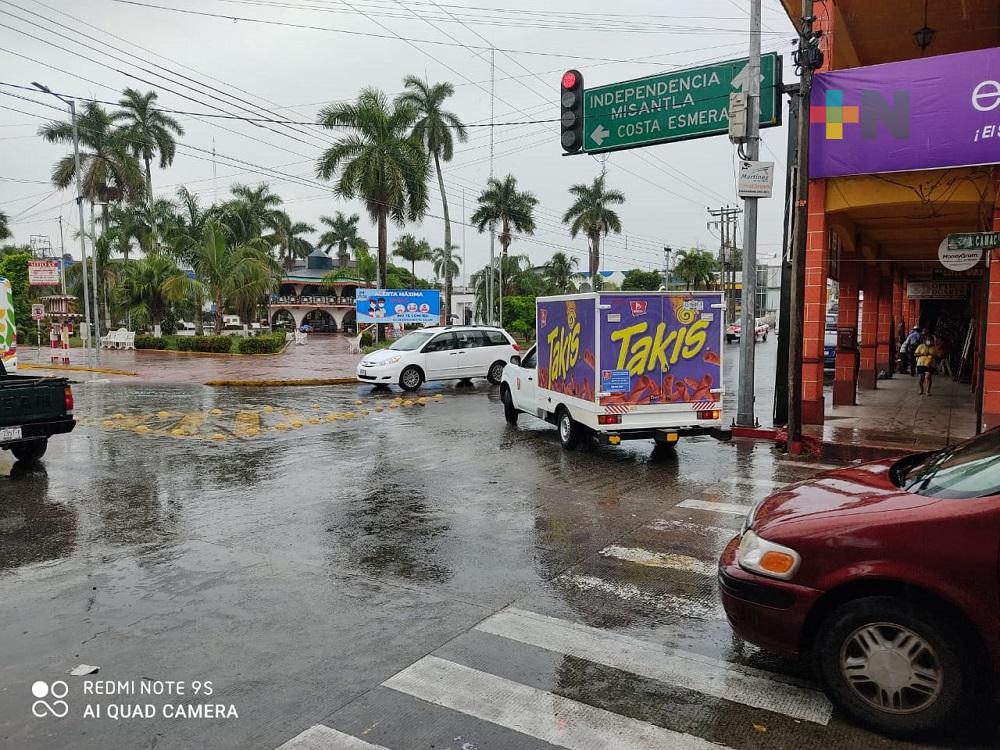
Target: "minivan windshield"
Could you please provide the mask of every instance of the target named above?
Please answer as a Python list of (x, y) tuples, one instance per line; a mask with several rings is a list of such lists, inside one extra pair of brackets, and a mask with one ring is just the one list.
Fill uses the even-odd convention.
[(413, 351), (418, 349), (434, 335), (434, 332), (420, 331), (415, 331), (404, 336), (391, 344), (387, 349), (399, 351)]
[(1000, 427), (970, 440), (934, 453), (913, 459), (903, 459), (894, 467), (893, 476), (899, 486), (909, 492), (934, 498), (966, 499), (1000, 495)]

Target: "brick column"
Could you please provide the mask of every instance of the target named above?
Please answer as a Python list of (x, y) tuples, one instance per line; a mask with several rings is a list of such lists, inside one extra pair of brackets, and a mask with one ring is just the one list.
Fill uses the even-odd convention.
[(876, 369), (888, 372), (891, 364), (894, 360), (896, 352), (891, 351), (892, 329), (891, 301), (894, 297), (894, 285), (892, 277), (880, 277), (878, 283), (879, 288), (880, 310), (876, 332)]
[(829, 258), (828, 253), (829, 231), (825, 209), (826, 184), (824, 180), (813, 180), (809, 185), (806, 260), (806, 272), (804, 298), (802, 383), (801, 415), (803, 424), (822, 424), (824, 420), (823, 366), (827, 283)]
[(864, 299), (860, 341), (860, 370), (858, 380), (859, 387), (865, 389), (876, 389), (878, 368), (876, 355), (878, 322), (880, 313), (885, 315), (890, 304), (880, 299), (881, 293), (880, 274), (877, 266), (865, 266), (864, 271)]
[[(986, 345), (985, 350), (983, 392), (983, 427), (987, 430), (1000, 424), (1000, 250), (994, 250), (992, 254), (988, 294)], [(1000, 225), (1000, 216), (994, 216), (994, 226)]]
[[(838, 312), (838, 330), (842, 328), (853, 328), (856, 332), (858, 325), (859, 286), (858, 281), (862, 262), (858, 255), (844, 257), (841, 262), (839, 307)], [(856, 348), (841, 350), (838, 346), (833, 387), (833, 405), (855, 405), (858, 367), (858, 352)]]

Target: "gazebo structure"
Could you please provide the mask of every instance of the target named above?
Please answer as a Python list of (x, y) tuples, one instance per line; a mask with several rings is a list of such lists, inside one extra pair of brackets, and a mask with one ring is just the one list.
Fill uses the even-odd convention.
[(372, 286), (360, 279), (355, 261), (342, 262), (331, 257), (321, 249), (316, 249), (305, 259), (286, 271), (282, 279), (278, 292), (271, 297), (269, 305), (269, 318), (272, 326), (282, 326), (298, 328), (308, 323), (318, 333), (354, 332), (356, 328), (355, 315), (355, 296), (357, 288)]

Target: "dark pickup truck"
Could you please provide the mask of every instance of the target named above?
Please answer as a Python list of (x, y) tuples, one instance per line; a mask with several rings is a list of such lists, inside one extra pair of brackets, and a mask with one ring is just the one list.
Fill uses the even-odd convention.
[(76, 423), (73, 417), (73, 395), (68, 379), (60, 377), (41, 377), (9, 375), (0, 359), (0, 449), (9, 449), (17, 460), (30, 462), (40, 459), (45, 453), (49, 436), (71, 432)]

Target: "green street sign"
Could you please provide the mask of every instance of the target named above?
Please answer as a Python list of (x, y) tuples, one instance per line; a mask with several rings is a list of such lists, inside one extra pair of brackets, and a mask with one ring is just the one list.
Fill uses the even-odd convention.
[(950, 250), (959, 250), (992, 249), (1000, 247), (1000, 232), (993, 231), (994, 232), (968, 233), (953, 233), (948, 235), (947, 240), (947, 248)]
[[(748, 58), (735, 60), (621, 82), (584, 90), (584, 153), (598, 153), (728, 133), (728, 112), (731, 93), (743, 92), (748, 83)], [(760, 128), (781, 125), (780, 89), (781, 83), (781, 56), (772, 52), (761, 56), (760, 111)]]

